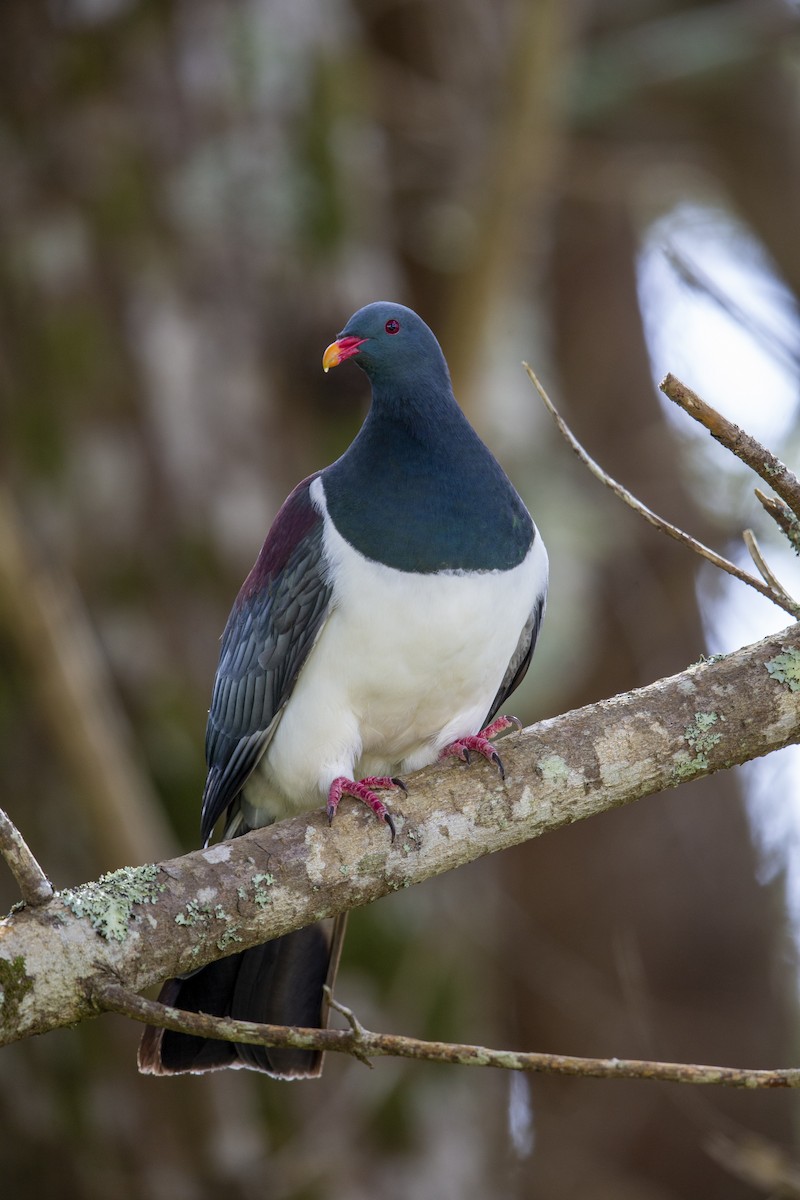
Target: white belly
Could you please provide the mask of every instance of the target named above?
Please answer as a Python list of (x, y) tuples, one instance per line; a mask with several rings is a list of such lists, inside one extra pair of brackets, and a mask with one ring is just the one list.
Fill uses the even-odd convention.
[(265, 805), (275, 816), (316, 806), (337, 775), (357, 779), (368, 774), (396, 774), (433, 763), (442, 748), (459, 737), (478, 732), (495, 697), (535, 601), (547, 584), (547, 556), (539, 535), (524, 562), (508, 571), (419, 575), (402, 572), (365, 559), (338, 535), (326, 513), (321, 481), (312, 484), (312, 497), (325, 516), (325, 551), (336, 582), (329, 617), (302, 670), (273, 737), (246, 791), (249, 805)]

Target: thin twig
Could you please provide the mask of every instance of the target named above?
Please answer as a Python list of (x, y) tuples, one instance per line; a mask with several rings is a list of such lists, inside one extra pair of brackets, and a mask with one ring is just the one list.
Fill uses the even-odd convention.
[(796, 618), (800, 616), (800, 603), (796, 602), (781, 589), (778, 593), (756, 577), (744, 571), (728, 560), (655, 513), (604, 471), (580, 444), (556, 409), (536, 375), (527, 363), (522, 364), (566, 441), (592, 474), (630, 507), (656, 528), (685, 545), (717, 567), (751, 587)]
[(781, 497), (796, 516), (800, 518), (800, 480), (770, 451), (764, 447), (755, 439), (719, 413), (673, 375), (669, 373), (658, 386), (665, 395), (706, 428), (712, 436), (755, 472)]
[(97, 1008), (118, 1013), (138, 1021), (193, 1035), (250, 1044), (330, 1051), (373, 1057), (388, 1056), (470, 1066), (489, 1067), (560, 1075), (602, 1078), (634, 1078), (676, 1082), (688, 1084), (754, 1088), (800, 1088), (800, 1068), (764, 1070), (612, 1058), (585, 1058), (553, 1054), (494, 1050), (474, 1045), (424, 1041), (414, 1038), (372, 1032), (359, 1025), (348, 1030), (299, 1029), (212, 1017), (204, 1014), (186, 1012), (145, 999), (117, 984), (95, 982), (90, 991)]
[(754, 531), (746, 528), (743, 532), (743, 539), (753, 561), (767, 584), (775, 593), (783, 596), (789, 603), (793, 602), (791, 597), (780, 582), (765, 559), (758, 544)]
[(352, 1009), (335, 999), (331, 987), (326, 984), (323, 988), (329, 1008), (340, 1013), (347, 1020), (353, 1034), (354, 1043), (351, 1052), (361, 1061), (372, 1069), (373, 1065), (366, 1051), (363, 1047), (366, 1032), (363, 1025)]
[(0, 853), (5, 860), (19, 887), (22, 898), (26, 905), (33, 907), (41, 906), (51, 899), (54, 893), (54, 889), (20, 833), (4, 810), (0, 809)]

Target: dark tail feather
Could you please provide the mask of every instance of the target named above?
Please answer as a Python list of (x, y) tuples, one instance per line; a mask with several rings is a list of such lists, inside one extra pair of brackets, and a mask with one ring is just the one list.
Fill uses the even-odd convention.
[[(264, 1023), (320, 1028), (327, 1026), (328, 1006), (322, 989), (326, 983), (333, 987), (346, 923), (345, 913), (334, 921), (315, 924), (205, 966), (187, 978), (167, 980), (159, 996), (159, 1002), (192, 1012)], [(255, 1046), (193, 1036), (148, 1026), (140, 1043), (138, 1062), (140, 1072), (163, 1075), (189, 1072), (198, 1073), (228, 1067), (247, 1067), (281, 1078), (317, 1077), (322, 1071), (323, 1054), (319, 1052)]]

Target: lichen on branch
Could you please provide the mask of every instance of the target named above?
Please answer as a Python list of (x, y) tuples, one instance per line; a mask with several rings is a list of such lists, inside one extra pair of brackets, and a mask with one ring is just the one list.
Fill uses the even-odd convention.
[(408, 778), (409, 790), (397, 815), (398, 836), (392, 845), (358, 805), (343, 807), (331, 829), (321, 809), (163, 863), (122, 871), (65, 892), (39, 907), (25, 906), (0, 922), (0, 980), (5, 972), (14, 987), (0, 1034), (3, 1043), (78, 1021), (97, 1012), (96, 985), (111, 978), (132, 992), (327, 916), (332, 916), (559, 827), (800, 741), (800, 695), (796, 665), (800, 660), (800, 624), (778, 634), (724, 657), (699, 662), (674, 677), (539, 723), (504, 742), (505, 782), (486, 764), (443, 763)]

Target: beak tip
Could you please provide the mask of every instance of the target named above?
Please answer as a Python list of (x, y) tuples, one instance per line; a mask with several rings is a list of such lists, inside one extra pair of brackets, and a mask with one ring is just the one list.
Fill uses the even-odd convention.
[(331, 367), (337, 366), (341, 361), (341, 356), (338, 342), (334, 342), (328, 346), (323, 355), (322, 364), (324, 372), (327, 373)]

